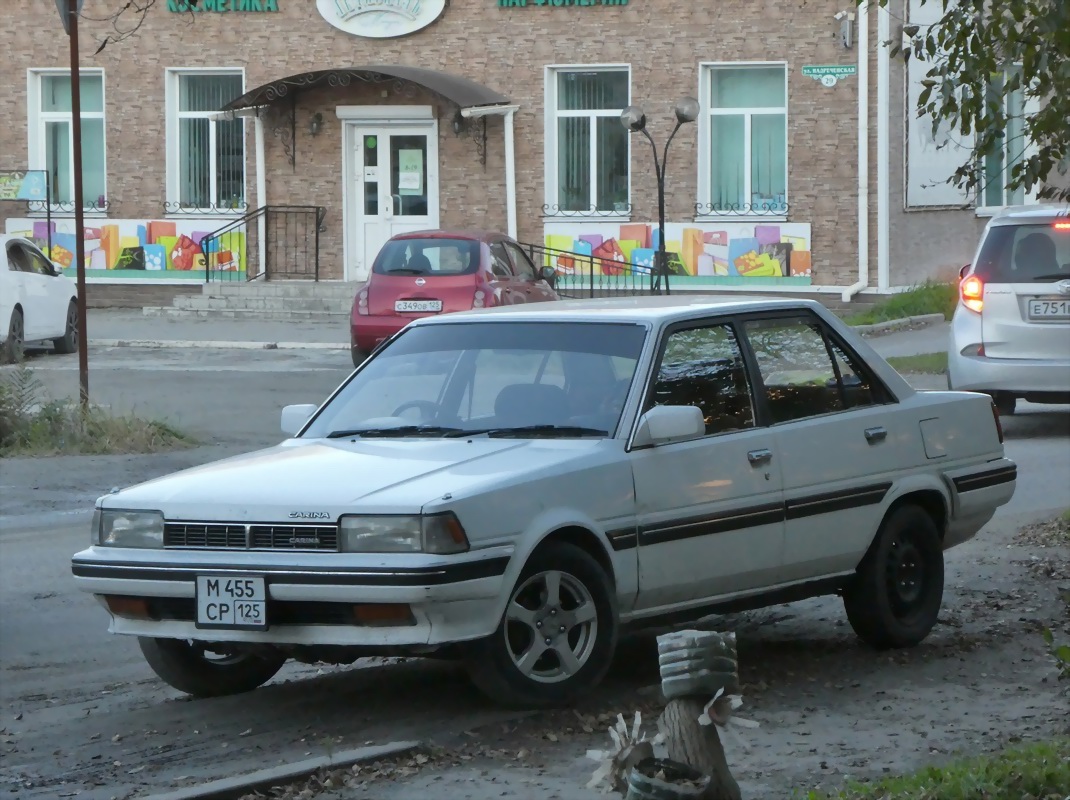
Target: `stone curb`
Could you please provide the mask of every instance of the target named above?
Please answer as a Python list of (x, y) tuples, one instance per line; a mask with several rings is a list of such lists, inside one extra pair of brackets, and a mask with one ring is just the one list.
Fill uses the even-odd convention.
[(408, 753), (421, 745), (417, 741), (402, 741), (376, 746), (358, 748), (339, 752), (333, 756), (321, 756), (264, 769), (236, 777), (222, 779), (170, 792), (145, 796), (141, 800), (233, 800), (249, 793), (304, 779), (321, 769), (334, 769), (345, 768), (356, 764)]
[(945, 316), (939, 312), (934, 314), (920, 315), (866, 325), (850, 326), (862, 335), (884, 333), (906, 328), (925, 327), (945, 322)]
[(287, 350), (328, 350), (349, 351), (350, 345), (342, 343), (316, 342), (267, 342), (216, 340), (148, 340), (126, 339), (90, 339), (88, 345), (98, 347), (124, 347), (154, 349), (172, 349), (189, 348), (212, 349), (254, 349)]

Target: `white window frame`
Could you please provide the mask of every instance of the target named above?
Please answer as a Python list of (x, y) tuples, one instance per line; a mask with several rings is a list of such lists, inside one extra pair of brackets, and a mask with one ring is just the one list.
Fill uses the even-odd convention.
[[(27, 72), (27, 163), (30, 170), (48, 171), (46, 137), (47, 123), (65, 121), (73, 124), (73, 112), (42, 112), (42, 87), (44, 78), (54, 76), (69, 77), (72, 70), (51, 68), (29, 68)], [(103, 209), (84, 210), (84, 214), (93, 217), (105, 217), (110, 204), (107, 191), (108, 175), (108, 133), (106, 117), (107, 94), (105, 69), (99, 68), (80, 68), (80, 78), (100, 76), (102, 88), (102, 112), (81, 111), (81, 120), (103, 120), (103, 163), (105, 205)], [(52, 216), (74, 215), (74, 209), (66, 210), (53, 201), (51, 212)], [(44, 204), (33, 203), (30, 207), (30, 215), (45, 214)], [(69, 153), (73, 176), (74, 148), (73, 135), (71, 135)], [(49, 174), (50, 191), (55, 196), (55, 187), (51, 187), (51, 178)], [(71, 197), (75, 196), (72, 177)]]
[[(1000, 213), (1003, 209), (1019, 203), (1007, 203), (1007, 192), (1006, 185), (1009, 178), (1010, 162), (1008, 149), (1009, 145), (1005, 137), (1002, 141), (1003, 163), (1000, 192), (1002, 203), (998, 205), (985, 205), (986, 185), (982, 184), (975, 191), (976, 217), (990, 217)], [(1039, 101), (1034, 97), (1026, 96), (1027, 87), (1024, 83), (1019, 90), (1023, 95), (1023, 111), (1025, 115), (1034, 114), (1039, 111)], [(1038, 202), (1039, 185), (1035, 185), (1032, 190), (1025, 191), (1020, 205), (1034, 204)], [(1024, 160), (1037, 152), (1036, 144), (1030, 141), (1020, 157)], [(988, 156), (981, 156), (977, 167), (983, 180), (986, 171), (985, 162)], [(1003, 97), (1003, 111), (1007, 114), (1007, 97)], [(1005, 82), (1009, 73), (1006, 69), (1003, 74)], [(1022, 69), (1019, 63), (1016, 68)]]
[[(221, 67), (217, 68), (168, 68), (165, 72), (166, 154), (166, 202), (167, 216), (187, 217), (202, 214), (208, 216), (241, 216), (248, 211), (248, 155), (247, 128), (244, 117), (239, 117), (242, 123), (242, 197), (246, 207), (237, 209), (181, 207), (180, 143), (179, 120), (184, 119), (206, 118), (210, 119), (209, 134), (210, 164), (215, 162), (216, 119), (211, 118), (214, 112), (183, 112), (179, 110), (180, 94), (180, 79), (185, 76), (206, 76), (237, 75), (241, 77), (242, 94), (246, 91), (246, 78), (245, 69), (241, 67)], [(216, 170), (210, 167), (209, 182), (209, 198), (216, 198)]]
[[(734, 116), (743, 114), (745, 129), (745, 150), (747, 198), (753, 196), (750, 190), (751, 174), (751, 119), (753, 115), (783, 113), (788, 134), (785, 138), (785, 203), (790, 211), (790, 163), (789, 159), (790, 127), (790, 72), (787, 61), (751, 61), (719, 62), (699, 62), (699, 86), (700, 112), (698, 120), (698, 139), (699, 143), (696, 209), (695, 222), (718, 221), (743, 218), (756, 217), (771, 221), (787, 221), (787, 214), (770, 210), (755, 210), (720, 213), (699, 211), (709, 207), (711, 200), (711, 137), (712, 125), (711, 118), (716, 115)], [(711, 104), (712, 74), (717, 69), (764, 68), (777, 67), (783, 70), (785, 85), (785, 105), (781, 108), (769, 107), (714, 109)]]
[[(565, 211), (559, 209), (558, 176), (558, 119), (564, 117), (586, 117), (590, 118), (611, 117), (618, 119), (623, 109), (596, 111), (558, 111), (557, 79), (559, 74), (571, 72), (625, 72), (628, 77), (628, 104), (632, 103), (632, 84), (631, 65), (624, 63), (602, 64), (558, 64), (545, 66), (544, 75), (545, 88), (544, 139), (544, 176), (546, 220), (571, 219), (598, 221), (631, 221), (631, 194), (632, 136), (627, 139), (627, 157), (628, 169), (626, 199), (627, 211), (620, 213), (610, 210)], [(595, 126), (591, 126), (591, 198), (593, 202), (597, 191), (597, 171)], [(555, 208), (559, 210), (553, 212), (548, 211)]]

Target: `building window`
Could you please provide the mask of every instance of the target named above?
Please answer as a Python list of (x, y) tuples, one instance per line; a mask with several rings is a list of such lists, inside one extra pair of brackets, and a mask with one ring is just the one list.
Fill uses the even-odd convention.
[(706, 162), (700, 181), (699, 212), (714, 215), (725, 212), (743, 212), (784, 215), (787, 211), (787, 69), (785, 65), (717, 65), (709, 67), (705, 76), (704, 102), (708, 112), (704, 134)]
[(214, 119), (224, 105), (242, 94), (244, 82), (242, 71), (213, 72), (171, 71), (168, 76), (168, 205), (171, 209), (215, 211), (220, 210), (245, 210), (245, 133), (243, 119)]
[[(31, 169), (45, 169), (48, 173), (52, 204), (56, 210), (74, 210), (74, 148), (71, 82), (70, 71), (30, 72), (30, 101), (29, 160)], [(83, 207), (89, 210), (105, 210), (107, 200), (104, 95), (104, 78), (101, 72), (82, 71), (80, 83), (81, 123), (83, 183)]]
[(547, 214), (574, 214), (593, 213), (626, 215), (629, 210), (629, 134), (620, 121), (620, 114), (629, 103), (630, 74), (627, 68), (559, 69), (551, 71), (548, 95), (548, 124)]
[(1024, 204), (1027, 200), (1024, 186), (1010, 191), (1006, 188), (1013, 168), (1022, 162), (1026, 154), (1027, 141), (1024, 128), (1025, 96), (1024, 88), (1020, 86), (1004, 96), (1002, 92), (1006, 83), (1017, 77), (1021, 81), (1021, 68), (1015, 68), (995, 77), (987, 87), (987, 102), (990, 106), (1002, 104), (1006, 120), (1005, 135), (999, 138), (993, 149), (984, 156), (982, 165), (984, 182), (981, 206), (995, 207)]

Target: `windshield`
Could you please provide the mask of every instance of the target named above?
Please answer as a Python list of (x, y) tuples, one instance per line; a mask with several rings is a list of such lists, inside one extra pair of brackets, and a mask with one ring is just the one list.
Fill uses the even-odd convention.
[(990, 229), (980, 253), (974, 273), (986, 283), (1025, 283), (1035, 281), (1047, 282), (1070, 278), (1070, 219), (1065, 222), (994, 226)]
[(355, 436), (429, 436), (480, 435), (610, 437), (617, 427), (646, 335), (646, 328), (635, 324), (548, 322), (488, 322), (422, 326), (407, 329), (356, 373), (303, 434), (304, 438)]
[(460, 275), (476, 273), (480, 262), (480, 243), (474, 239), (412, 238), (387, 241), (373, 264), (373, 273), (385, 275)]

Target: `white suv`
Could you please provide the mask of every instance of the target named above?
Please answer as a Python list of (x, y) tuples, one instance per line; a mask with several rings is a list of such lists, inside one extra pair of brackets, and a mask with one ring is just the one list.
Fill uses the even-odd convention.
[(1037, 403), (1070, 403), (1070, 206), (1048, 206), (1013, 207), (992, 218), (986, 226), (973, 264), (962, 268), (958, 305), (950, 325), (948, 388), (992, 394), (1001, 413), (1013, 413), (1018, 397)]

